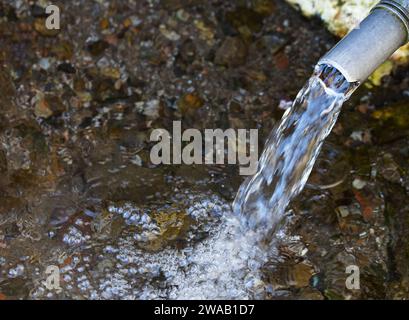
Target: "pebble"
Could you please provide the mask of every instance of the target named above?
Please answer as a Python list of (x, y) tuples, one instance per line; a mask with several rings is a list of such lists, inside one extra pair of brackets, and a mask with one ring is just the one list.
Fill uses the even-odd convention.
[(366, 182), (360, 179), (356, 178), (357, 179), (354, 179), (352, 184), (355, 189), (360, 190), (364, 188), (367, 184)]
[(242, 39), (238, 37), (227, 37), (217, 51), (215, 57), (215, 64), (231, 67), (236, 67), (242, 65), (246, 63), (248, 51), (247, 47)]
[(164, 24), (160, 25), (159, 29), (162, 34), (163, 35), (169, 40), (173, 41), (177, 41), (180, 40), (181, 36), (179, 34), (172, 30), (168, 30)]

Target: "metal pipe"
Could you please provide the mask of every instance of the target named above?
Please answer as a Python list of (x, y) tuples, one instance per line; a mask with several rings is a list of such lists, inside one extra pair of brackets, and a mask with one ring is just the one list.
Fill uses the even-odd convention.
[(325, 64), (330, 65), (336, 68), (343, 74), (347, 81), (361, 84), (385, 61), (399, 48), (409, 41), (409, 0), (384, 0), (374, 7), (369, 16), (362, 21), (358, 28), (354, 29), (320, 60), (318, 64)]

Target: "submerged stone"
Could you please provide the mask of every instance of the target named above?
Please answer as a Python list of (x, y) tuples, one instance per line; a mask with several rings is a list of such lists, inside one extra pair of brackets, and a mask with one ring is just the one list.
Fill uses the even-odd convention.
[(181, 97), (181, 98), (178, 102), (178, 107), (182, 114), (190, 113), (195, 111), (195, 110), (199, 109), (203, 106), (204, 102), (200, 96), (196, 93), (188, 93)]
[(58, 59), (62, 61), (67, 60), (71, 60), (71, 59), (73, 55), (73, 48), (71, 43), (67, 41), (61, 41), (52, 47), (51, 50), (52, 54), (55, 55)]
[(221, 65), (231, 67), (236, 67), (245, 64), (247, 59), (248, 49), (246, 45), (242, 39), (238, 37), (228, 37), (222, 44), (216, 52), (215, 59), (215, 63)]
[[(260, 13), (245, 7), (238, 7), (235, 11), (227, 12), (226, 17), (227, 22), (231, 24), (242, 36), (247, 37), (251, 37), (255, 33), (260, 32), (263, 24), (263, 17)], [(262, 9), (261, 4), (259, 0), (259, 4), (255, 6), (257, 7), (259, 11), (263, 12), (271, 10), (268, 6), (263, 8)]]
[(96, 40), (98, 41), (94, 41), (87, 44), (87, 48), (90, 53), (95, 57), (100, 56), (109, 46), (109, 45), (106, 41), (102, 40)]
[(273, 14), (274, 13), (276, 9), (276, 5), (274, 0), (253, 0), (252, 2), (252, 6), (255, 12), (256, 12), (264, 16), (269, 16)]
[(37, 117), (45, 118), (46, 119), (51, 117), (52, 116), (60, 115), (64, 110), (65, 112), (65, 107), (61, 100), (56, 96), (50, 95), (44, 95), (43, 93), (39, 92), (37, 95), (36, 100), (37, 100), (35, 104), (34, 112)]
[(60, 31), (61, 30), (55, 29), (48, 29), (46, 26), (46, 18), (36, 18), (34, 21), (34, 29), (41, 35), (47, 37), (54, 37), (58, 35)]

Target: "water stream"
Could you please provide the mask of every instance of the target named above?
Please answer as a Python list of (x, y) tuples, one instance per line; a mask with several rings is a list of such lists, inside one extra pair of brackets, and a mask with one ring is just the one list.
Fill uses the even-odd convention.
[(289, 203), (303, 188), (310, 174), (325, 138), (328, 136), (336, 122), (343, 103), (348, 99), (357, 86), (346, 81), (342, 74), (332, 67), (323, 65), (317, 66), (314, 73), (305, 86), (299, 93), (291, 108), (286, 111), (278, 127), (270, 134), (259, 162), (257, 173), (242, 184), (233, 204), (234, 212), (238, 214), (245, 227), (255, 230), (261, 237), (273, 234), (283, 217), (285, 210)]
[[(163, 261), (167, 261), (165, 269), (170, 276), (168, 286), (175, 289), (165, 294), (151, 291), (145, 292), (144, 297), (153, 297), (164, 296), (172, 298), (221, 299), (229, 299), (262, 298), (266, 291), (274, 294), (264, 281), (260, 270), (265, 263), (277, 257), (276, 244), (279, 239), (285, 236), (285, 228), (279, 228), (284, 220), (286, 209), (289, 203), (303, 188), (308, 178), (325, 139), (331, 131), (337, 119), (343, 103), (358, 86), (347, 82), (336, 69), (326, 66), (318, 66), (307, 84), (300, 92), (291, 108), (287, 110), (279, 126), (271, 133), (260, 160), (257, 173), (242, 184), (233, 205), (233, 213), (225, 210), (218, 225), (214, 227), (209, 237), (197, 246), (186, 251), (179, 257), (173, 252), (160, 253), (149, 260), (149, 265), (163, 265)], [(180, 268), (181, 263), (187, 267)]]

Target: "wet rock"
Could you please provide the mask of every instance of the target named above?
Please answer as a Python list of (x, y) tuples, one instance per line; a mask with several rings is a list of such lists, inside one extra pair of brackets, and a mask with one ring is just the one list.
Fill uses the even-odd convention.
[(330, 261), (326, 262), (326, 266), (323, 266), (324, 272), (323, 271), (324, 279), (323, 277), (324, 283), (323, 282), (324, 289), (324, 294), (327, 299), (333, 300), (337, 300), (350, 299), (354, 295), (359, 295), (359, 290), (352, 291), (347, 289), (345, 283), (347, 274), (345, 272), (347, 266), (355, 265), (359, 265), (355, 256), (342, 250), (333, 256)]
[(101, 55), (108, 47), (109, 49), (109, 45), (106, 41), (102, 40), (96, 40), (98, 41), (94, 41), (87, 44), (87, 49), (91, 54), (92, 56), (97, 57)]
[[(118, 87), (115, 86), (115, 79), (105, 78), (96, 78), (94, 85), (93, 99), (97, 101), (103, 102), (105, 101), (118, 99), (127, 97), (127, 92), (124, 91), (125, 88), (121, 87), (117, 90)], [(83, 98), (87, 98), (87, 94), (81, 97)]]
[(190, 16), (190, 14), (184, 10), (183, 9), (179, 9), (176, 13), (176, 17), (181, 21), (183, 22), (187, 22), (189, 20)]
[(46, 11), (45, 13), (45, 8), (42, 7), (36, 4), (32, 5), (30, 8), (31, 17), (32, 16), (36, 18), (46, 18), (47, 16)]
[(277, 69), (282, 71), (288, 69), (290, 62), (289, 57), (283, 52), (281, 52), (274, 56), (274, 58), (275, 64)]
[(36, 101), (35, 105), (34, 112), (37, 117), (44, 118), (46, 119), (51, 117), (52, 116), (57, 116), (64, 112), (66, 108), (62, 102), (59, 97), (52, 95), (47, 95), (49, 94), (44, 95), (43, 93), (39, 92), (36, 97)]
[(97, 215), (91, 223), (91, 228), (96, 234), (97, 238), (102, 239), (114, 239), (118, 238), (121, 233), (124, 226), (124, 219), (120, 215), (115, 215), (107, 210), (103, 209), (101, 213)]
[(201, 20), (195, 20), (194, 23), (199, 32), (200, 38), (206, 41), (209, 45), (213, 45), (215, 38), (215, 30), (211, 27), (207, 25)]
[(204, 102), (200, 96), (195, 93), (191, 93), (184, 95), (178, 102), (178, 107), (182, 114), (184, 114), (191, 113), (199, 109), (203, 106)]
[[(226, 21), (238, 31), (243, 37), (247, 39), (251, 37), (255, 33), (260, 32), (263, 24), (263, 16), (259, 13), (251, 9), (244, 7), (240, 7), (235, 10), (236, 11), (226, 12)], [(262, 8), (259, 4), (258, 9), (265, 12), (266, 8), (262, 9)]]
[(389, 289), (387, 294), (388, 298), (388, 299), (399, 300), (407, 300), (409, 297), (409, 289), (408, 291), (409, 286), (409, 282), (407, 278), (400, 282), (393, 282), (388, 289)]
[(196, 50), (195, 45), (193, 41), (187, 41), (183, 43), (180, 49), (179, 56), (180, 54), (181, 59), (183, 62), (188, 64), (193, 62), (195, 58), (196, 52)]
[(308, 286), (311, 278), (314, 272), (313, 268), (309, 265), (303, 263), (299, 263), (293, 267), (290, 274), (289, 275), (290, 285), (297, 287), (304, 287)]
[(34, 30), (40, 34), (41, 36), (50, 37), (54, 37), (58, 35), (60, 31), (61, 30), (55, 29), (48, 29), (46, 26), (46, 18), (36, 18), (34, 22)]
[(0, 105), (1, 109), (0, 113), (10, 108), (10, 102), (15, 96), (15, 87), (12, 79), (10, 74), (10, 70), (2, 65), (1, 63), (0, 66)]
[(176, 32), (172, 30), (168, 30), (165, 25), (161, 25), (159, 28), (159, 29), (163, 36), (167, 38), (167, 39), (172, 41), (176, 41), (180, 40), (181, 36)]
[(327, 25), (330, 31), (341, 37), (345, 35), (350, 30), (356, 26), (356, 24), (369, 14), (371, 8), (378, 2), (375, 0), (348, 0), (341, 2), (330, 0), (286, 0), (290, 3), (303, 12), (303, 14), (309, 17), (314, 16), (319, 16)]
[(74, 50), (71, 43), (67, 41), (62, 41), (52, 47), (51, 50), (52, 54), (54, 54), (58, 59), (62, 61), (67, 60), (71, 60), (73, 53)]
[(7, 279), (3, 281), (0, 282), (0, 290), (1, 294), (10, 299), (14, 300), (27, 298), (29, 295), (29, 291), (30, 291), (26, 284), (26, 280), (21, 277), (17, 277), (19, 278), (11, 279)]
[[(111, 203), (106, 214), (101, 217), (106, 221), (103, 217), (111, 217), (107, 220), (120, 216), (127, 226), (137, 227), (137, 233), (134, 234), (134, 239), (138, 241), (138, 246), (149, 251), (157, 251), (164, 248), (169, 245), (174, 244), (185, 236), (192, 223), (189, 216), (186, 211), (173, 207), (161, 207), (149, 208), (138, 206), (130, 202), (118, 202)], [(122, 225), (118, 223), (120, 231), (122, 229)], [(114, 216), (109, 216), (110, 214)]]
[(279, 266), (278, 269), (273, 277), (274, 278), (273, 282), (276, 290), (279, 289), (284, 289), (293, 287), (298, 288), (308, 287), (310, 284), (310, 280), (314, 273), (314, 269), (309, 265), (305, 263), (299, 263), (289, 262)]
[(262, 50), (267, 51), (268, 55), (274, 56), (272, 55), (274, 55), (278, 52), (285, 46), (288, 41), (285, 37), (279, 35), (273, 34), (271, 35), (265, 35), (263, 36), (258, 40), (254, 43), (255, 50), (259, 50), (258, 51)]
[(367, 144), (371, 143), (371, 134), (369, 130), (366, 130), (362, 131), (355, 131), (350, 135), (351, 139), (357, 142), (359, 142)]
[(372, 115), (373, 118), (382, 122), (383, 127), (388, 126), (392, 127), (397, 126), (403, 129), (409, 129), (409, 109), (407, 103), (401, 103), (399, 104), (380, 109), (373, 112)]
[(355, 207), (350, 209), (354, 214), (355, 215), (349, 214), (346, 216), (339, 215), (339, 229), (343, 234), (344, 235), (349, 236), (356, 237), (360, 235), (368, 235), (366, 234), (367, 228), (367, 226), (362, 217), (358, 208)]
[(51, 227), (60, 227), (72, 218), (77, 211), (70, 198), (66, 197), (50, 196), (47, 201), (43, 201), (37, 206), (33, 208), (33, 211), (39, 214), (46, 214), (48, 217), (47, 225)]
[(0, 173), (3, 174), (7, 172), (7, 160), (5, 152), (2, 150), (0, 150)]
[(176, 57), (174, 68), (175, 75), (180, 76), (182, 76), (192, 69), (192, 64), (194, 61), (196, 57), (196, 49), (195, 45), (193, 41), (187, 40), (189, 41), (186, 41), (180, 46), (178, 55)]
[(356, 188), (353, 190), (355, 197), (359, 204), (361, 208), (362, 214), (366, 222), (367, 221), (373, 221), (371, 222), (377, 221), (382, 224), (384, 221), (383, 212), (384, 214), (385, 205), (384, 200), (382, 195), (376, 186), (375, 187), (373, 183), (369, 184), (369, 183), (364, 185), (360, 185), (361, 189)]
[(147, 244), (147, 249), (155, 251), (177, 240), (182, 238), (183, 234), (185, 234), (189, 227), (190, 222), (187, 213), (183, 211), (159, 211), (153, 213), (152, 217), (157, 224), (159, 233), (157, 236), (150, 238)]
[(36, 99), (35, 107), (34, 112), (37, 117), (46, 118), (52, 117), (53, 113), (48, 103), (45, 98), (44, 94), (40, 93), (38, 93)]
[(391, 153), (385, 153), (378, 161), (378, 170), (382, 177), (388, 181), (395, 183), (400, 183), (402, 180), (401, 174), (401, 170), (399, 166), (395, 161)]
[(105, 78), (117, 80), (120, 79), (121, 75), (120, 69), (116, 67), (106, 66), (108, 67), (103, 67), (99, 69), (99, 75)]
[(0, 3), (0, 17), (4, 17), (9, 21), (17, 21), (18, 19), (17, 14), (16, 16), (16, 11), (14, 7), (8, 4), (4, 3)]
[(252, 6), (255, 12), (256, 12), (262, 15), (263, 16), (268, 16), (272, 15), (275, 11), (276, 9), (276, 5), (274, 0), (253, 0), (252, 2)]
[(76, 69), (71, 65), (73, 64), (67, 63), (62, 63), (57, 66), (57, 70), (60, 71), (71, 74), (75, 74), (76, 73)]
[(355, 189), (360, 190), (362, 190), (367, 184), (367, 182), (361, 179), (357, 178), (353, 180), (352, 185)]
[(324, 298), (324, 297), (321, 292), (317, 290), (312, 288), (307, 287), (301, 289), (299, 294), (299, 298), (303, 300), (323, 300)]
[(215, 59), (215, 64), (231, 67), (236, 67), (245, 64), (247, 59), (248, 49), (246, 45), (242, 39), (238, 37), (228, 37), (222, 44), (216, 52)]
[(249, 84), (253, 81), (255, 81), (264, 82), (268, 80), (268, 78), (266, 74), (262, 71), (254, 70), (248, 70), (246, 73), (246, 79), (249, 83)]
[(339, 217), (342, 218), (346, 218), (350, 213), (350, 208), (349, 210), (348, 206), (341, 206), (337, 208), (336, 207), (336, 211)]

